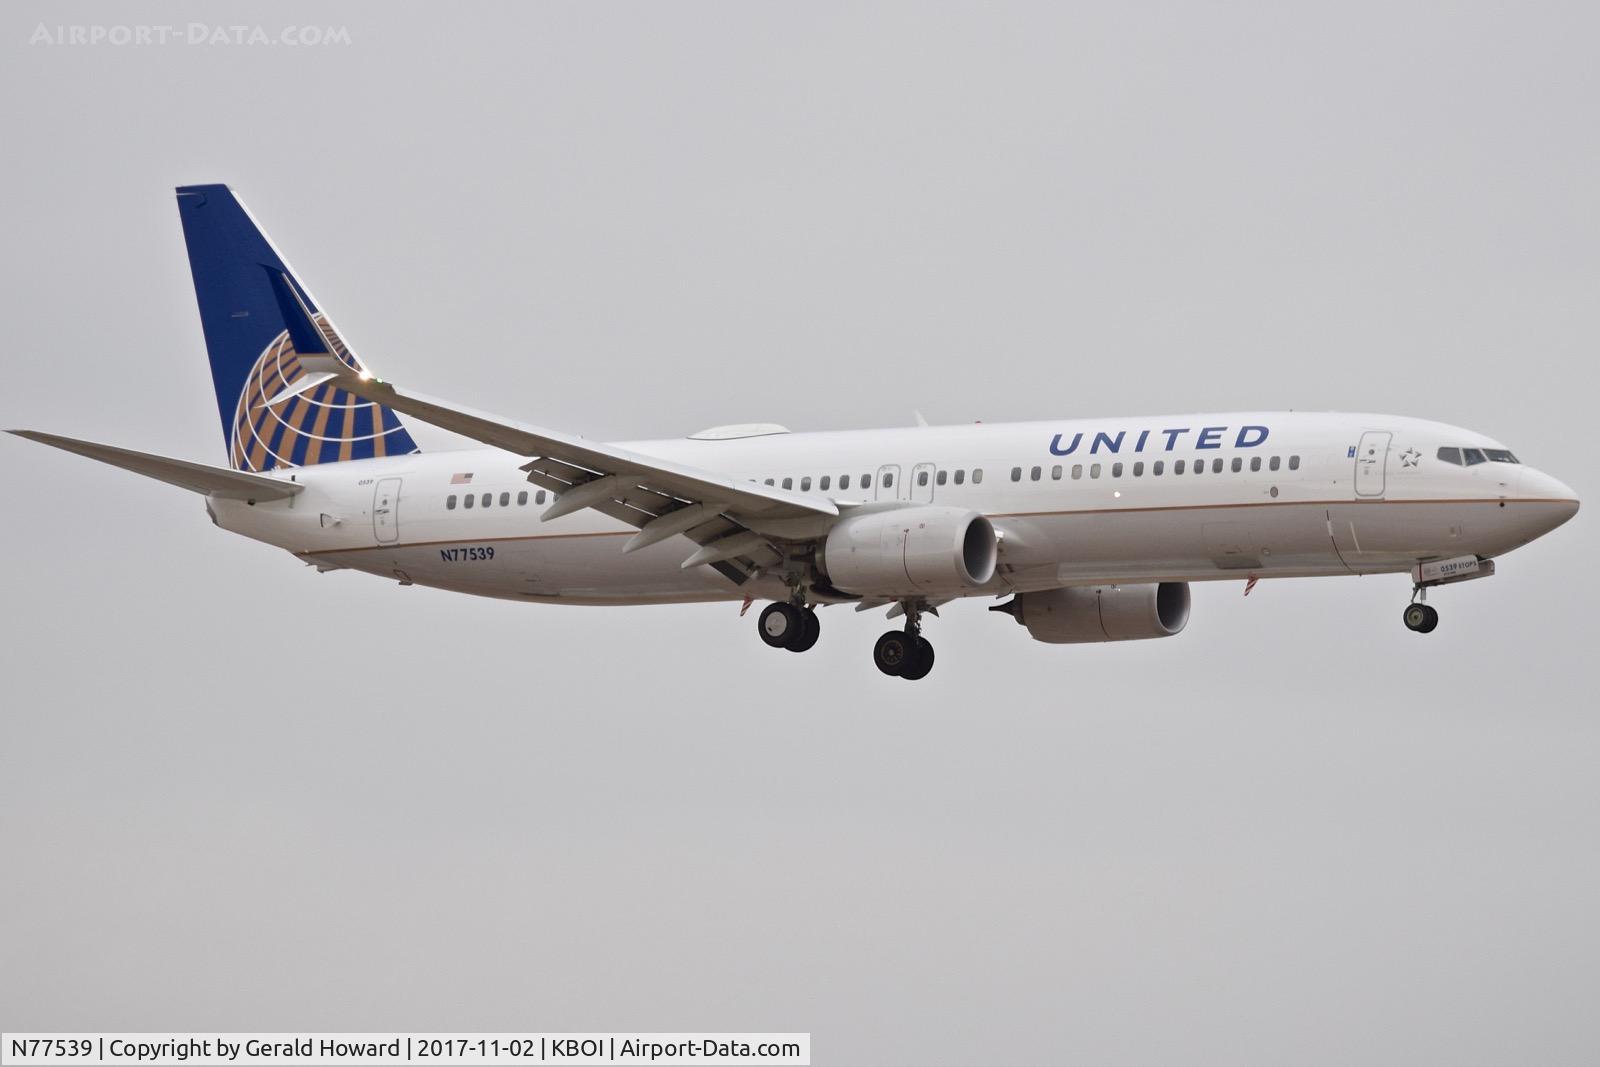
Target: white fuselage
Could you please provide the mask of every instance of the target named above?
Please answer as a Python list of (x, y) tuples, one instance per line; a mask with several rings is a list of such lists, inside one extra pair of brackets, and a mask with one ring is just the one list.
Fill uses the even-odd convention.
[[(1406, 417), (1314, 413), (1247, 413), (934, 427), (631, 442), (633, 452), (843, 501), (930, 503), (974, 509), (988, 517), (1001, 537), (998, 572), (976, 596), (1089, 584), (1335, 575), (1405, 571), (1420, 561), (1469, 555), (1496, 557), (1549, 531), (1577, 512), (1576, 494), (1555, 478), (1516, 462), (1447, 463), (1440, 448), (1504, 449), (1481, 433)], [(626, 555), (620, 547), (636, 528), (588, 509), (541, 522), (551, 497), (526, 481), (520, 456), (486, 449), (418, 454), (303, 468), (282, 474), (306, 486), (287, 500), (255, 503), (212, 498), (208, 504), (221, 527), (289, 550), (309, 561), (472, 594), (559, 603), (640, 604), (788, 596), (778, 576), (759, 576), (740, 587), (709, 566), (681, 568), (696, 546), (681, 535)]]

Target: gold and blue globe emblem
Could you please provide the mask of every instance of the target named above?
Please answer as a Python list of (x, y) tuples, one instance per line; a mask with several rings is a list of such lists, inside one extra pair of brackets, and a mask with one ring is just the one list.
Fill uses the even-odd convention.
[[(267, 401), (296, 383), (305, 374), (287, 330), (273, 339), (255, 362), (244, 383), (233, 420), (230, 451), (231, 464), (238, 470), (258, 472), (270, 469), (403, 454), (415, 451), (417, 447), (391, 411), (329, 385), (321, 385), (268, 407)], [(339, 359), (355, 370), (362, 368), (324, 316), (318, 312), (314, 320)]]

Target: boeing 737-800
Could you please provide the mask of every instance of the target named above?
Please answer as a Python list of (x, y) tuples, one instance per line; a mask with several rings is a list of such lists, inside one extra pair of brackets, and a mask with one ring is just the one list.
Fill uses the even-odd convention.
[[(677, 439), (605, 444), (452, 406), (373, 377), (228, 186), (182, 186), (176, 193), (229, 458), (225, 469), (32, 431), (13, 432), (200, 493), (218, 527), (282, 548), (322, 570), (353, 569), (408, 584), (544, 604), (626, 605), (769, 600), (756, 623), (765, 644), (799, 653), (819, 639), (818, 606), (881, 608), (904, 621), (876, 640), (874, 662), (888, 676), (924, 678), (935, 658), (921, 627), (943, 605), (965, 597), (1011, 598), (998, 606), (1040, 642), (1073, 643), (1175, 636), (1188, 623), (1191, 581), (1394, 573), (1411, 575), (1404, 625), (1422, 634), (1438, 625), (1427, 588), (1492, 575), (1496, 558), (1564, 524), (1580, 507), (1574, 491), (1483, 434), (1414, 417), (1261, 411), (795, 434), (775, 424), (726, 425)], [(401, 414), (468, 436), (485, 448), (423, 453), (401, 423)]]

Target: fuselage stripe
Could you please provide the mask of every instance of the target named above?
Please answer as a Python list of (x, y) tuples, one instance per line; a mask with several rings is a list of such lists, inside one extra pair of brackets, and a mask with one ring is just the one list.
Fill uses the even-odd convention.
[[(1150, 507), (1079, 509), (987, 514), (990, 519), (1192, 511), (1211, 511), (1224, 509), (1298, 507), (1323, 508), (1353, 504), (1397, 506), (1543, 504), (1570, 502), (1540, 498), (1458, 498), (1414, 500), (1355, 499), (1238, 503)], [(468, 543), (481, 544), (509, 542), (627, 536), (636, 535), (637, 529), (483, 537), (458, 537), (439, 540), (319, 549), (294, 550), (298, 556), (328, 556), (354, 552), (386, 551)]]

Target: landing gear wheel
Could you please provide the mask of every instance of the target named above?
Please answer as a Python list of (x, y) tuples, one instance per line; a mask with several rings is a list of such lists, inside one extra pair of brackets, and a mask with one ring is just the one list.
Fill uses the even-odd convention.
[(908, 667), (915, 666), (918, 658), (917, 637), (898, 629), (882, 634), (875, 644), (873, 652), (874, 662), (880, 671), (889, 676), (903, 676)]
[(785, 645), (791, 652), (805, 652), (815, 645), (820, 634), (820, 623), (815, 611), (808, 608), (802, 610), (802, 625), (797, 634), (795, 642)]
[(919, 636), (915, 637), (916, 655), (915, 659), (903, 667), (900, 677), (908, 680), (918, 680), (927, 676), (933, 666), (935, 658), (933, 646), (925, 639)]
[(758, 631), (763, 641), (772, 648), (788, 648), (805, 634), (805, 624), (802, 611), (789, 603), (773, 603), (764, 608), (758, 618)]
[(1437, 627), (1439, 619), (1438, 611), (1429, 605), (1421, 603), (1411, 603), (1405, 610), (1403, 614), (1403, 621), (1406, 627), (1414, 632), (1425, 633), (1430, 633)]

